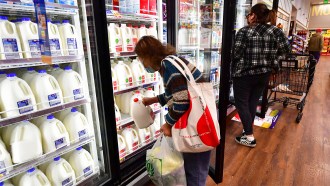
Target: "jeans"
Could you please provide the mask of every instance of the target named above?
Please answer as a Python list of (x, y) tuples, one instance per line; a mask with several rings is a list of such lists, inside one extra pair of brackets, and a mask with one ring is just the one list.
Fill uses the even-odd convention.
[(313, 55), (316, 60), (316, 62), (318, 62), (320, 58), (320, 52), (316, 51), (309, 51), (310, 54)]
[(250, 76), (238, 77), (233, 78), (233, 85), (235, 102), (235, 106), (237, 109), (246, 135), (250, 135), (253, 134), (253, 124), (256, 113), (256, 109), (260, 98), (268, 82), (270, 76), (270, 72), (265, 74), (255, 75)]
[(208, 175), (211, 152), (212, 151), (206, 151), (208, 152), (194, 153), (183, 153), (185, 174), (186, 174), (187, 186), (205, 186), (206, 184), (206, 180)]

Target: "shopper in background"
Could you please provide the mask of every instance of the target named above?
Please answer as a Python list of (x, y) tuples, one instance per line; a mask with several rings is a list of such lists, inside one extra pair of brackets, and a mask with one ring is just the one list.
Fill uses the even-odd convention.
[(272, 10), (269, 10), (265, 4), (257, 4), (252, 7), (250, 12), (246, 17), (249, 25), (244, 27), (238, 31), (234, 44), (232, 62), (232, 71), (235, 105), (238, 111), (243, 127), (243, 131), (242, 135), (235, 138), (236, 142), (245, 146), (254, 147), (256, 146), (256, 140), (253, 134), (253, 124), (256, 113), (257, 104), (262, 93), (268, 83), (268, 80), (273, 69), (278, 68), (278, 56), (280, 56), (290, 52), (290, 46), (287, 39), (282, 30), (276, 27), (276, 11)]
[(313, 55), (317, 62), (319, 61), (321, 50), (322, 52), (323, 44), (323, 36), (321, 35), (322, 31), (322, 29), (316, 29), (316, 33), (312, 35), (312, 36), (309, 41), (308, 46), (309, 54)]
[[(150, 105), (159, 102), (163, 107), (166, 103), (169, 109), (168, 113), (165, 117), (166, 123), (162, 125), (161, 129), (164, 135), (171, 137), (171, 128), (189, 108), (189, 102), (187, 82), (185, 78), (170, 61), (164, 60), (168, 55), (176, 55), (176, 51), (175, 48), (169, 45), (164, 46), (160, 41), (150, 36), (145, 36), (140, 39), (135, 48), (136, 53), (146, 69), (150, 72), (158, 71), (163, 79), (165, 89), (165, 93), (161, 94), (156, 97), (143, 99), (143, 103), (146, 105)], [(208, 174), (210, 158), (210, 151), (199, 153), (183, 153), (185, 171), (187, 183), (188, 186), (205, 186), (206, 180)], [(180, 57), (186, 64), (191, 71), (197, 83), (204, 81), (201, 72), (192, 64), (183, 58)], [(182, 67), (180, 63), (178, 64)]]

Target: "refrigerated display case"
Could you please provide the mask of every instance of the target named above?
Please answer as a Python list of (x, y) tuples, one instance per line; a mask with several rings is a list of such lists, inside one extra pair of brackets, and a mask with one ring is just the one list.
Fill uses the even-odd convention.
[[(2, 28), (0, 50), (1, 54), (0, 65), (0, 72), (7, 75), (1, 83), (0, 125), (2, 133), (2, 137), (6, 136), (6, 143), (1, 147), (2, 152), (9, 152), (13, 165), (6, 166), (1, 158), (0, 182), (12, 180), (17, 185), (25, 185), (26, 176), (45, 174), (44, 181), (48, 179), (53, 184), (53, 178), (48, 172), (47, 164), (59, 160), (58, 156), (67, 160), (75, 173), (76, 177), (68, 177), (63, 180), (63, 185), (99, 185), (113, 179), (110, 157), (111, 141), (113, 137), (109, 135), (109, 128), (105, 125), (103, 110), (99, 109), (103, 104), (99, 97), (99, 81), (94, 74), (97, 66), (96, 61), (92, 60), (93, 46), (92, 41), (96, 38), (90, 38), (89, 32), (93, 32), (93, 28), (88, 26), (86, 10), (90, 5), (83, 1), (60, 1), (56, 2), (43, 0), (27, 1), (11, 0), (13, 1), (0, 1), (0, 11)], [(34, 139), (42, 140), (42, 151), (39, 155), (34, 153), (40, 149), (41, 143)], [(84, 154), (87, 159), (82, 160), (80, 154)], [(32, 75), (31, 81), (26, 75)], [(43, 173), (35, 169), (43, 169)], [(85, 127), (79, 129), (78, 125)], [(77, 161), (82, 162), (76, 166)]]

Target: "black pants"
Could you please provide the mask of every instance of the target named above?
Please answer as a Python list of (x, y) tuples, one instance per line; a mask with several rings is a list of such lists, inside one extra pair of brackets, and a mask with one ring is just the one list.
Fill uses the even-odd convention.
[(233, 78), (233, 87), (234, 91), (235, 105), (238, 111), (246, 135), (250, 135), (253, 134), (253, 124), (256, 113), (256, 110), (258, 102), (263, 92), (263, 91), (267, 84), (270, 76), (270, 72), (266, 74), (240, 77)]
[(318, 62), (320, 58), (321, 52), (315, 51), (309, 51), (310, 54), (313, 55), (316, 60), (316, 62)]

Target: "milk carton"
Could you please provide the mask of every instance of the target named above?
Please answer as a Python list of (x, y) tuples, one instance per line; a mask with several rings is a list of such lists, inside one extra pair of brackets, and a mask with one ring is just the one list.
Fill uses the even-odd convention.
[(123, 44), (123, 51), (132, 51), (134, 50), (132, 36), (132, 32), (131, 28), (126, 26), (126, 24), (121, 24), (120, 30), (121, 28), (121, 33)]
[(29, 84), (35, 96), (37, 104), (38, 110), (43, 109), (55, 106), (63, 103), (63, 98), (62, 91), (60, 88), (60, 86), (57, 81), (54, 77), (46, 73), (46, 70), (39, 70), (39, 73), (31, 80)]
[(77, 180), (78, 181), (79, 181), (87, 177), (92, 174), (93, 174), (95, 167), (95, 165), (91, 155), (90, 154), (90, 153), (81, 147), (79, 147), (70, 155), (69, 162), (73, 169), (74, 169)]
[(6, 148), (1, 145), (0, 146), (0, 165), (1, 165), (0, 169), (0, 173), (1, 175), (5, 175), (9, 173), (9, 171), (13, 170), (12, 164), (12, 160), (10, 155), (6, 149)]
[(133, 120), (138, 128), (140, 128), (140, 129), (149, 127), (154, 121), (154, 113), (150, 106), (145, 106), (142, 102), (142, 98), (135, 97), (132, 101), (131, 104), (131, 115)]
[(127, 152), (130, 153), (138, 149), (140, 145), (139, 141), (139, 137), (137, 131), (134, 129), (130, 127), (126, 127), (121, 133), (124, 138), (125, 139)]
[(42, 136), (43, 147), (44, 153), (47, 153), (55, 151), (60, 148), (61, 148), (70, 144), (69, 134), (68, 133), (65, 127), (62, 122), (56, 119), (55, 119), (53, 115), (49, 115), (46, 120), (39, 126)]
[(4, 16), (0, 16), (0, 29), (1, 27), (0, 31), (0, 59), (18, 59), (23, 57), (19, 37), (17, 33), (16, 26), (15, 24), (8, 21), (8, 17)]
[(90, 130), (88, 121), (86, 117), (75, 108), (71, 108), (71, 113), (67, 115), (63, 121), (63, 123), (67, 130), (68, 131), (71, 142), (74, 141), (79, 141), (84, 139), (88, 137), (90, 133)]
[(64, 69), (64, 73), (63, 71), (57, 78), (59, 84), (63, 94), (64, 99), (64, 103), (66, 103), (70, 102), (84, 98), (83, 86), (83, 82), (81, 77), (77, 72), (73, 71), (71, 67), (70, 66), (66, 66)]
[(130, 64), (130, 68), (135, 70), (132, 70), (133, 74), (133, 81), (135, 85), (138, 85), (146, 83), (146, 71), (143, 69), (145, 69), (142, 63), (135, 59), (134, 59), (132, 63)]
[(120, 160), (121, 160), (125, 157), (127, 153), (125, 140), (121, 135), (117, 134), (118, 146)]
[(118, 63), (114, 68), (115, 71), (117, 75), (119, 86), (119, 90), (122, 90), (126, 88), (127, 87), (133, 86), (133, 76), (131, 70), (128, 65), (124, 64), (124, 62), (122, 61), (118, 61)]
[(57, 25), (50, 22), (50, 20), (47, 20), (48, 30), (49, 38), (49, 42), (51, 54), (53, 56), (63, 56), (63, 48), (60, 34)]
[(51, 186), (51, 184), (48, 179), (45, 175), (44, 173), (43, 173), (39, 170), (35, 168), (32, 168), (27, 171), (27, 172), (20, 176), (20, 178), (17, 185), (20, 186)]
[(21, 42), (23, 51), (24, 51), (23, 54), (24, 58), (37, 58), (41, 57), (41, 48), (39, 40), (38, 29), (38, 28), (37, 24), (32, 22), (30, 18), (26, 17), (24, 18), (22, 18), (22, 22), (21, 23), (17, 25), (17, 31), (20, 37)]
[(12, 73), (8, 74), (7, 73), (7, 78), (0, 83), (0, 112), (3, 112), (1, 117), (13, 117), (18, 115), (23, 114), (36, 110), (36, 101), (31, 89), (26, 82), (21, 79), (16, 77), (16, 74)]
[(52, 185), (53, 186), (57, 186), (74, 185), (76, 184), (76, 180), (75, 173), (71, 166), (66, 160), (59, 157), (54, 158), (54, 161), (49, 164), (46, 170), (46, 174), (48, 178)]
[(53, 65), (53, 67), (51, 71), (49, 71), (50, 76), (51, 75), (57, 79), (60, 74), (65, 70), (61, 69), (59, 65)]
[(77, 33), (76, 28), (72, 25), (70, 24), (69, 20), (63, 20), (61, 25), (59, 26), (59, 30), (61, 38), (63, 48), (64, 52), (63, 51), (64, 55), (78, 55), (77, 38)]
[(140, 39), (144, 36), (147, 35), (147, 27), (146, 29), (145, 25), (141, 25), (139, 29), (138, 30), (138, 39)]
[(147, 29), (147, 35), (153, 36), (154, 38), (158, 39), (157, 31), (155, 27), (151, 26)]
[(110, 52), (114, 53), (115, 52), (120, 52), (124, 49), (122, 49), (123, 45), (121, 34), (120, 27), (114, 23), (110, 23), (108, 27), (108, 34), (109, 42)]
[(25, 82), (29, 84), (34, 77), (38, 74), (33, 67), (28, 67), (26, 71), (22, 73), (21, 77)]

